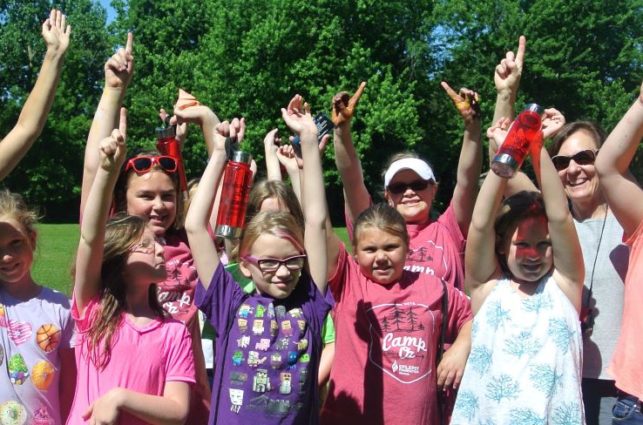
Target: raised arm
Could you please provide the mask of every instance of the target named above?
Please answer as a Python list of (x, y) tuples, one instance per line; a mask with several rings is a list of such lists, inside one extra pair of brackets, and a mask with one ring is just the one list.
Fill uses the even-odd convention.
[(277, 151), (279, 147), (278, 142), (279, 137), (278, 134), (278, 129), (275, 128), (269, 131), (264, 138), (264, 153), (266, 165), (267, 176), (267, 180), (272, 181), (282, 181), (282, 176), (279, 159), (278, 160)]
[[(245, 124), (243, 120), (234, 119), (231, 125), (226, 121), (217, 125), (217, 129), (213, 133), (213, 150), (196, 192), (193, 198), (186, 218), (185, 227), (199, 278), (206, 289), (209, 285), (214, 273), (220, 262), (215, 243), (208, 233), (208, 225), (216, 192), (212, 188), (218, 187), (227, 162), (227, 157), (225, 149), (225, 138), (229, 136), (232, 138), (237, 137), (237, 133), (240, 133), (238, 138), (242, 140), (245, 129)], [(205, 110), (201, 109), (202, 117), (208, 114)], [(209, 109), (203, 106), (193, 108), (202, 108)]]
[(554, 261), (554, 272), (553, 276), (559, 286), (580, 313), (582, 289), (584, 282), (584, 266), (581, 248), (561, 180), (544, 146), (541, 150), (540, 165), (541, 173), (540, 177), (541, 189), (547, 216)]
[(114, 189), (120, 170), (126, 156), (126, 148), (125, 144), (127, 124), (127, 115), (125, 109), (121, 109), (119, 127), (113, 130), (111, 136), (103, 139), (100, 143), (98, 148), (98, 168), (93, 182), (88, 194), (86, 204), (86, 214), (81, 224), (79, 242), (76, 260), (74, 294), (78, 309), (82, 313), (90, 300), (99, 294), (101, 283), (100, 279), (105, 235), (105, 228)]
[(456, 218), (462, 233), (466, 235), (469, 227), (476, 197), (478, 190), (478, 180), (481, 172), (482, 162), (481, 121), (480, 116), (479, 97), (477, 93), (463, 87), (458, 94), (445, 82), (441, 82), (442, 86), (453, 102), (463, 119), (465, 126), (464, 136), (457, 169), (457, 179), (452, 201)]
[(21, 111), (18, 121), (11, 131), (0, 141), (0, 180), (4, 179), (17, 165), (31, 147), (41, 133), (52, 105), (62, 69), (65, 54), (69, 44), (71, 28), (66, 22), (66, 18), (61, 11), (55, 9), (50, 12), (50, 17), (42, 24), (42, 35), (47, 47), (45, 56), (36, 82)]
[(105, 64), (105, 82), (104, 89), (92, 122), (86, 145), (84, 161), (84, 168), (82, 184), (80, 212), (83, 218), (88, 195), (95, 175), (99, 166), (99, 147), (101, 140), (110, 135), (112, 131), (118, 124), (120, 108), (126, 92), (127, 87), (133, 75), (133, 34), (129, 32), (125, 48), (120, 48)]
[(366, 82), (362, 82), (354, 95), (350, 97), (348, 93), (342, 92), (335, 95), (332, 101), (332, 120), (335, 125), (333, 142), (334, 146), (336, 165), (342, 181), (347, 212), (350, 220), (354, 221), (356, 217), (370, 205), (370, 196), (365, 185), (361, 164), (352, 141), (350, 123), (355, 111), (358, 102), (366, 86)]
[(516, 54), (512, 51), (508, 51), (505, 56), (495, 68), (494, 79), (497, 94), (493, 119), (492, 123), (496, 123), (502, 118), (506, 118), (513, 120), (515, 112), (514, 105), (516, 99), (522, 73), (526, 46), (526, 38), (520, 35), (518, 49)]
[(326, 229), (327, 209), (322, 167), (320, 154), (317, 141), (317, 129), (310, 113), (310, 108), (308, 104), (304, 104), (301, 96), (297, 95), (290, 101), (287, 109), (282, 109), (282, 117), (290, 129), (299, 136), (300, 140), (303, 160), (305, 164), (303, 171), (302, 192), (302, 206), (305, 220), (304, 243), (308, 258), (309, 272), (321, 293), (325, 293), (327, 285), (328, 273), (326, 242)]
[(628, 169), (643, 136), (643, 84), (638, 98), (625, 114), (611, 133), (601, 148), (596, 161), (596, 170), (599, 176), (603, 193), (610, 207), (627, 235), (632, 235), (643, 219), (643, 192)]

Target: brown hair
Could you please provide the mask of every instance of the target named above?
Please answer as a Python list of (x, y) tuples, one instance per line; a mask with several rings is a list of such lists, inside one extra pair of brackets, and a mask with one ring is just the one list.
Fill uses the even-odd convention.
[[(4, 189), (6, 190), (0, 190), (0, 217), (4, 216), (9, 217), (17, 221), (28, 235), (35, 237), (36, 233), (35, 225), (38, 223), (38, 215), (36, 211), (29, 208), (20, 194), (9, 192), (11, 191)], [(35, 246), (31, 248), (35, 250)]]
[[(114, 207), (116, 212), (127, 212), (127, 197), (126, 197), (130, 176), (137, 173), (132, 169), (126, 172), (124, 164), (115, 186), (114, 195)], [(157, 171), (163, 172), (170, 177), (176, 191), (176, 216), (173, 225), (169, 228), (182, 229), (185, 215), (181, 197), (178, 171), (173, 173), (166, 173), (158, 164), (154, 164), (148, 172)], [(158, 151), (152, 150), (139, 153), (129, 158), (125, 164), (131, 159), (141, 156), (158, 156), (162, 155)]]
[(518, 224), (520, 222), (528, 218), (539, 217), (546, 217), (545, 205), (542, 196), (539, 192), (531, 191), (520, 191), (505, 199), (502, 203), (496, 218), (494, 227), (496, 236), (495, 248), (497, 257), (504, 271), (508, 271), (506, 263), (506, 256), (501, 253), (502, 248)]
[(282, 208), (286, 207), (303, 229), (305, 222), (303, 212), (300, 203), (291, 187), (282, 181), (274, 180), (263, 180), (253, 186), (249, 196), (247, 211), (246, 216), (248, 221), (252, 219), (259, 212), (264, 201), (271, 198), (276, 198)]
[(242, 257), (248, 254), (255, 241), (263, 234), (268, 234), (289, 240), (302, 254), (305, 250), (304, 243), (304, 230), (300, 223), (298, 223), (293, 214), (283, 211), (264, 211), (256, 214), (245, 227), (241, 240), (239, 248), (239, 256)]
[(363, 228), (374, 227), (393, 235), (400, 237), (408, 249), (409, 244), (409, 236), (407, 230), (405, 221), (401, 214), (394, 208), (385, 203), (379, 203), (371, 206), (361, 213), (357, 218), (354, 225), (354, 230), (353, 245), (356, 246), (359, 240), (359, 235)]
[(606, 137), (606, 134), (602, 128), (596, 123), (589, 121), (576, 121), (564, 125), (556, 134), (553, 138), (551, 146), (548, 149), (550, 156), (554, 156), (558, 154), (563, 144), (570, 136), (578, 131), (585, 131), (591, 135), (596, 145), (597, 149), (600, 148)]
[[(102, 369), (109, 363), (111, 357), (112, 337), (119, 325), (127, 308), (126, 297), (126, 284), (123, 279), (123, 274), (130, 251), (140, 240), (146, 228), (147, 223), (145, 219), (120, 213), (108, 221), (105, 230), (104, 249), (101, 270), (100, 305), (95, 312), (95, 316), (87, 335), (87, 342), (91, 358), (95, 366)], [(148, 302), (153, 311), (160, 317), (164, 317), (165, 313), (157, 299), (156, 284), (151, 284), (148, 291)]]

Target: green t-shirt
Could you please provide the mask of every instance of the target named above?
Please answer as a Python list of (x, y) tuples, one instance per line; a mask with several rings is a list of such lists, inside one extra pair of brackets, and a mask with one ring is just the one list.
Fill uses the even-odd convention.
[[(241, 271), (238, 263), (230, 263), (225, 266), (225, 270), (229, 272), (237, 283), (245, 293), (251, 293), (255, 290), (255, 286), (252, 280), (246, 277)], [(326, 317), (322, 330), (322, 341), (324, 345), (335, 341), (335, 330), (333, 321), (330, 312)], [(202, 338), (215, 340), (215, 333), (209, 322), (205, 322), (202, 333)]]

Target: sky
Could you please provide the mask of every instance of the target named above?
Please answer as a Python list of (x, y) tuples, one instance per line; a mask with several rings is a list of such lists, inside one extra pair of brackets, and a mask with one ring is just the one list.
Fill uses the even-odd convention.
[(113, 21), (115, 17), (115, 12), (111, 6), (110, 3), (111, 0), (98, 0), (101, 5), (107, 10), (107, 23), (109, 23)]

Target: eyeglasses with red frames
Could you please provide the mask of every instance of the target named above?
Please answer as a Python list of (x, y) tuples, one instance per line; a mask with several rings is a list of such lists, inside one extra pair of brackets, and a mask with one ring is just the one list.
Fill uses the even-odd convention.
[(419, 179), (421, 180), (416, 180), (408, 183), (404, 182), (393, 183), (388, 185), (387, 190), (393, 194), (400, 194), (405, 192), (409, 188), (413, 190), (414, 192), (418, 192), (426, 189), (430, 183), (430, 181)]
[(551, 158), (553, 163), (556, 170), (561, 171), (567, 169), (572, 159), (579, 165), (589, 165), (594, 164), (598, 151), (590, 150), (582, 150), (571, 156), (557, 155)]
[(243, 259), (257, 266), (263, 273), (275, 273), (281, 266), (285, 266), (289, 271), (294, 272), (300, 271), (304, 267), (305, 261), (307, 257), (306, 254), (301, 254), (282, 259), (267, 257), (259, 258), (252, 256), (244, 256)]
[(155, 164), (164, 171), (168, 173), (175, 173), (178, 167), (177, 162), (173, 157), (164, 155), (154, 156), (150, 155), (148, 156), (137, 156), (129, 159), (126, 164), (125, 170), (126, 172), (132, 169), (138, 174), (143, 174), (149, 172)]

